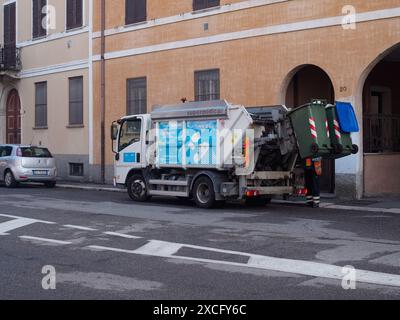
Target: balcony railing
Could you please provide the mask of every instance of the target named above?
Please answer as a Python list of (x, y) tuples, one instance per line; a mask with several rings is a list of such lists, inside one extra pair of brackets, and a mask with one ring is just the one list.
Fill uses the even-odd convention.
[(366, 153), (400, 152), (400, 115), (396, 115), (366, 114), (364, 117), (364, 149)]
[(3, 47), (0, 47), (0, 71), (4, 72), (5, 71), (19, 71), (21, 70), (20, 49), (15, 47), (16, 46), (7, 46)]

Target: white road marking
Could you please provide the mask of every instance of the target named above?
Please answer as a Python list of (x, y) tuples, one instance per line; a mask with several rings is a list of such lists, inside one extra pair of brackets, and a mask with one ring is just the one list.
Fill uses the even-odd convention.
[(28, 218), (18, 217), (6, 215), (0, 215), (0, 216), (10, 218), (14, 219), (12, 220), (8, 221), (1, 223), (0, 224), (0, 235), (9, 235), (8, 231), (9, 232), (14, 230), (20, 228), (36, 223), (52, 224), (56, 224), (52, 222), (51, 222), (32, 219)]
[[(400, 208), (382, 208), (376, 207), (358, 206), (354, 206), (340, 205), (332, 203), (326, 202), (322, 202), (320, 205), (321, 208), (326, 209), (342, 210), (347, 211), (373, 212), (374, 213), (385, 213), (400, 214)], [(278, 204), (288, 204), (301, 205), (305, 205), (305, 202), (300, 201), (278, 200), (274, 200), (271, 202)]]
[(171, 256), (177, 253), (184, 245), (180, 244), (161, 241), (153, 240), (152, 240), (148, 242), (148, 243), (141, 247), (135, 250), (134, 251), (135, 254), (150, 255), (154, 256), (167, 257)]
[(45, 242), (57, 244), (64, 245), (68, 245), (73, 243), (71, 242), (58, 240), (52, 239), (42, 238), (38, 237), (26, 236), (20, 236), (19, 238), (27, 240), (31, 240), (36, 241)]
[(400, 208), (382, 208), (368, 207), (362, 206), (364, 207), (358, 206), (353, 206), (335, 205), (328, 205), (324, 208), (331, 209), (341, 210), (356, 211), (368, 212), (381, 213), (389, 213), (400, 214)]
[(63, 225), (64, 227), (69, 228), (85, 231), (97, 231), (97, 229), (95, 229), (87, 227), (82, 226), (70, 225)]
[(142, 239), (142, 237), (136, 236), (125, 234), (114, 232), (104, 232), (104, 234), (112, 236), (124, 238), (129, 239)]
[[(326, 278), (331, 279), (342, 280), (344, 276), (342, 267), (328, 264), (309, 261), (279, 258), (257, 255), (241, 252), (217, 249), (206, 247), (188, 245), (161, 241), (152, 240), (145, 245), (135, 250), (129, 250), (100, 246), (89, 246), (86, 248), (102, 251), (109, 251), (121, 253), (134, 254), (192, 261), (227, 265), (265, 270), (274, 271), (297, 274), (307, 276)], [(242, 263), (218, 260), (175, 255), (179, 249), (186, 247), (208, 251), (229, 254), (235, 254), (240, 256), (249, 257), (248, 263)], [(364, 270), (356, 270), (357, 282), (389, 286), (400, 287), (400, 275), (383, 273)]]

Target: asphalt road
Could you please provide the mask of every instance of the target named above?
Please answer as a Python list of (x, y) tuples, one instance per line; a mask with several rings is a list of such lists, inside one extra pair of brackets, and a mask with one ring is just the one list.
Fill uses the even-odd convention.
[[(223, 208), (202, 211), (189, 202), (174, 199), (157, 199), (145, 204), (133, 204), (124, 193), (101, 192), (59, 189), (50, 190), (40, 187), (26, 187), (10, 190), (0, 186), (0, 299), (207, 299), (262, 299), (400, 299), (400, 215), (326, 209), (313, 210), (299, 205), (272, 204), (264, 208), (248, 208), (239, 204), (229, 204)], [(42, 284), (44, 266), (54, 266), (56, 290), (44, 290)], [(355, 276), (355, 282), (345, 282), (356, 285), (356, 290), (342, 288), (343, 278), (350, 274)], [(355, 267), (355, 273), (349, 273), (352, 269), (341, 269), (345, 266)]]

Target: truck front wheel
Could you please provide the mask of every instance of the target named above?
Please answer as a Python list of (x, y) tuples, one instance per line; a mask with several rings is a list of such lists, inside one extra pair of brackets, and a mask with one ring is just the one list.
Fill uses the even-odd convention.
[(212, 182), (209, 178), (205, 177), (201, 177), (195, 182), (193, 190), (193, 197), (195, 202), (198, 207), (207, 209), (212, 207), (216, 204), (214, 187)]
[(127, 184), (128, 193), (130, 197), (133, 201), (140, 202), (144, 202), (148, 200), (149, 198), (147, 190), (147, 188), (145, 180), (142, 175), (133, 175), (128, 179)]

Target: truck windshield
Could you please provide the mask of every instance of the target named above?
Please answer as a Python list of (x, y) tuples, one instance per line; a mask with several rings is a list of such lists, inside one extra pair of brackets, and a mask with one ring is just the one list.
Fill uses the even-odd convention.
[(132, 119), (124, 121), (121, 127), (119, 141), (119, 151), (121, 151), (126, 148), (132, 144), (140, 141), (141, 129), (141, 119)]
[(52, 156), (48, 149), (47, 148), (31, 147), (22, 147), (24, 148), (20, 148), (22, 156), (22, 157), (31, 158), (52, 158)]

